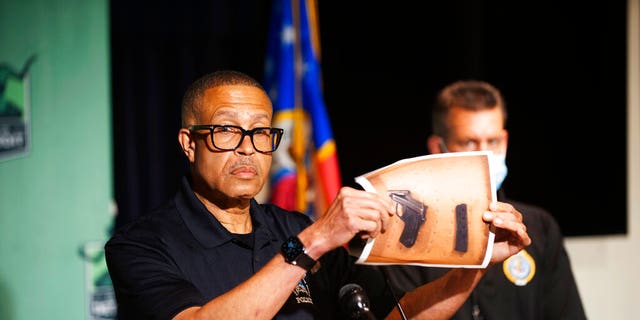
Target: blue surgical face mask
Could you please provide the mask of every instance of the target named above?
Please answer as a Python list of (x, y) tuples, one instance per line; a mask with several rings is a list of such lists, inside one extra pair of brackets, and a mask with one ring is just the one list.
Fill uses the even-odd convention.
[[(495, 184), (497, 190), (499, 190), (507, 175), (508, 171), (506, 164), (506, 154), (499, 154), (491, 153), (489, 156), (489, 163), (491, 170), (492, 178)], [(442, 152), (449, 152), (447, 147), (443, 140), (440, 140), (440, 145)]]
[(489, 154), (489, 159), (491, 170), (492, 178), (494, 181), (497, 190), (499, 190), (503, 182), (507, 175), (508, 171), (506, 164), (506, 154), (494, 154)]

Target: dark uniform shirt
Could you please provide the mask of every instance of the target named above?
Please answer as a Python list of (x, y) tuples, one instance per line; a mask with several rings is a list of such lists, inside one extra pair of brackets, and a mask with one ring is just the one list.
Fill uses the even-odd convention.
[[(545, 209), (504, 198), (504, 192), (499, 192), (500, 201), (510, 203), (523, 214), (523, 221), (532, 240), (532, 244), (519, 253), (501, 263), (491, 266), (465, 303), (452, 318), (458, 320), (515, 320), (535, 320), (546, 319), (553, 320), (586, 319), (583, 307), (564, 245), (560, 228), (555, 219)], [(428, 282), (439, 277), (449, 270), (445, 268), (427, 268), (407, 266), (388, 270), (389, 278), (396, 290), (411, 290), (420, 284)]]
[[(254, 274), (279, 252), (281, 244), (291, 235), (296, 235), (313, 221), (302, 213), (286, 211), (273, 205), (259, 203), (252, 199), (250, 211), (254, 231), (248, 235), (234, 235), (224, 228), (197, 198), (191, 189), (189, 179), (184, 177), (181, 188), (174, 198), (161, 207), (118, 230), (105, 245), (106, 261), (115, 290), (120, 320), (137, 319), (170, 319), (186, 308), (203, 305), (212, 299), (230, 290)], [(322, 256), (320, 260), (321, 267), (317, 272), (305, 275), (275, 318), (280, 319), (338, 319), (343, 317), (338, 301), (339, 290), (347, 284), (354, 283), (364, 288), (371, 301), (371, 307), (379, 318), (383, 318), (394, 306), (394, 299), (387, 287), (382, 274), (375, 268), (354, 264), (355, 258), (350, 255), (341, 247)]]

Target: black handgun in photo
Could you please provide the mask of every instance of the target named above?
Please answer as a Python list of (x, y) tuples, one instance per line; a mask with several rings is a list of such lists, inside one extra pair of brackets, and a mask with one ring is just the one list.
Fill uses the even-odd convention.
[[(387, 193), (392, 200), (396, 203), (396, 213), (405, 224), (403, 231), (400, 237), (400, 241), (405, 247), (409, 248), (413, 246), (417, 238), (419, 230), (426, 220), (426, 215), (427, 207), (421, 202), (411, 197), (409, 190), (389, 190)], [(401, 208), (397, 207), (401, 204)]]

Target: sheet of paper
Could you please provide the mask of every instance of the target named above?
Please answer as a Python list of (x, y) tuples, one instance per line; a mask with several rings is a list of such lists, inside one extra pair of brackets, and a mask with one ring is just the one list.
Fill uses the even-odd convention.
[(491, 177), (489, 157), (490, 151), (477, 151), (436, 154), (404, 159), (355, 178), (356, 182), (366, 190), (389, 196), (396, 204), (396, 215), (390, 218), (390, 223), (385, 233), (358, 245), (357, 241), (350, 244), (351, 254), (359, 257), (357, 264), (400, 264), (445, 267), (485, 268), (489, 262), (493, 245), (494, 235), (489, 225), (482, 220), (482, 215), (496, 198), (496, 191)]

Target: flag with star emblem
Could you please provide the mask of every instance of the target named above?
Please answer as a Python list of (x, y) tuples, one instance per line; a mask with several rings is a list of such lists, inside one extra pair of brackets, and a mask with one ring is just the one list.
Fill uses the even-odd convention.
[(318, 218), (333, 200), (341, 186), (341, 181), (336, 148), (322, 92), (322, 80), (320, 66), (320, 51), (316, 0), (275, 0), (273, 4), (269, 30), (265, 68), (264, 85), (274, 104), (273, 126), (285, 129), (285, 134), (278, 150), (274, 152), (269, 187), (269, 201), (286, 209), (299, 211), (308, 214), (313, 218)]

